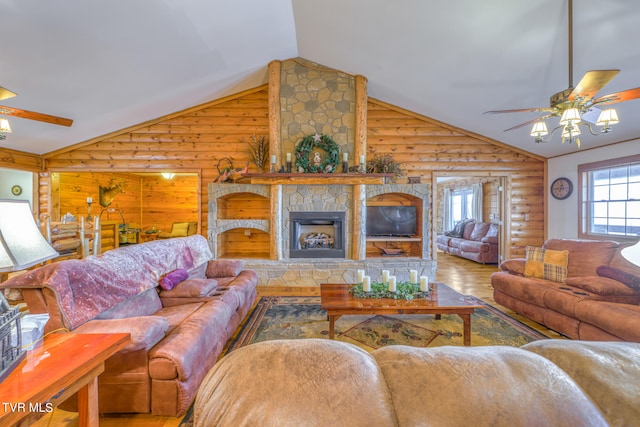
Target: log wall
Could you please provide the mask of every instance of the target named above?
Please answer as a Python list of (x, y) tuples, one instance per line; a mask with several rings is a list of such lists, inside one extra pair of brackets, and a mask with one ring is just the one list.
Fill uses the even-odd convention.
[[(201, 174), (198, 192), (201, 232), (206, 237), (208, 212), (207, 185), (218, 176), (218, 164), (225, 156), (231, 159), (234, 167), (241, 167), (250, 161), (250, 172), (258, 172), (245, 141), (253, 134), (269, 136), (269, 116), (268, 89), (266, 85), (206, 104), (100, 138), (46, 155), (45, 166), (48, 171), (116, 171), (120, 172), (147, 171), (186, 171)], [(507, 196), (510, 202), (511, 255), (523, 255), (525, 245), (542, 245), (544, 236), (544, 159), (396, 107), (374, 99), (369, 99), (367, 110), (367, 158), (371, 159), (376, 154), (390, 154), (402, 164), (408, 176), (419, 176), (423, 182), (432, 182), (436, 175), (454, 175), (461, 172), (472, 173), (495, 174), (508, 177)], [(49, 179), (46, 173), (41, 177), (41, 185), (46, 188)]]

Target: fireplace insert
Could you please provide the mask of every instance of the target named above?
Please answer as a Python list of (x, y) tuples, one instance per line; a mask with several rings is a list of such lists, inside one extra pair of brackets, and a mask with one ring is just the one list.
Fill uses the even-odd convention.
[(345, 229), (344, 225), (345, 217), (345, 212), (322, 212), (290, 212), (290, 258), (345, 258)]

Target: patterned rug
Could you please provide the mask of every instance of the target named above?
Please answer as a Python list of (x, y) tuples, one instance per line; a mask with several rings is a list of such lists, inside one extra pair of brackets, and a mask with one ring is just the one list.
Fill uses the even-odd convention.
[[(368, 351), (372, 351), (385, 345), (407, 345), (421, 347), (434, 347), (446, 345), (463, 346), (463, 329), (462, 320), (459, 316), (443, 314), (440, 320), (436, 320), (434, 315), (355, 315), (343, 316), (336, 321), (336, 331), (335, 338), (340, 341), (350, 342)], [(262, 297), (227, 351), (232, 351), (247, 344), (270, 340), (301, 338), (329, 338), (327, 313), (320, 306), (320, 297)], [(476, 297), (466, 296), (484, 308), (475, 311), (471, 318), (471, 346), (503, 345), (520, 346), (536, 340), (549, 338), (505, 314)]]
[[(442, 315), (439, 321), (432, 315), (371, 315), (343, 316), (336, 321), (336, 330), (335, 339), (354, 344), (368, 351), (372, 351), (383, 346), (396, 344), (423, 347), (434, 347), (446, 345), (463, 346), (462, 328), (462, 320), (458, 315)], [(249, 344), (269, 340), (311, 338), (329, 338), (327, 313), (320, 306), (320, 297), (279, 297), (262, 297), (241, 327), (234, 340), (228, 348), (227, 353)], [(503, 345), (518, 346), (548, 337), (507, 315), (476, 297), (464, 296), (484, 307), (475, 311), (471, 318), (471, 346)], [(191, 407), (179, 427), (191, 427), (193, 423), (193, 407)]]

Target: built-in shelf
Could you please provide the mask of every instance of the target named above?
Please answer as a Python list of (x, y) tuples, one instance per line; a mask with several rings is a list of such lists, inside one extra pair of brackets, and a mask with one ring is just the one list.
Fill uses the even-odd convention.
[(331, 173), (327, 174), (303, 173), (250, 173), (242, 175), (246, 178), (250, 179), (251, 184), (305, 184), (309, 185), (320, 184), (333, 184), (354, 185), (365, 184), (363, 185), (384, 184), (395, 174), (385, 173), (372, 173), (368, 174), (348, 173)]

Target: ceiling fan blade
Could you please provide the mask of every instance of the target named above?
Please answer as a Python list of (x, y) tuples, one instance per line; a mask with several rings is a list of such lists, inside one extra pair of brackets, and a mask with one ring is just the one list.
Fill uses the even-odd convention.
[(592, 98), (618, 74), (620, 70), (591, 70), (586, 73), (574, 89), (569, 97), (569, 101), (573, 101), (578, 97), (587, 100)]
[(17, 94), (11, 91), (0, 86), (0, 100), (3, 100), (11, 98), (17, 96)]
[(536, 118), (526, 122), (520, 124), (505, 130), (503, 131), (505, 132), (517, 129), (534, 123), (540, 120), (542, 120), (546, 119), (555, 115), (556, 114), (547, 114), (547, 115)]
[(487, 111), (483, 113), (485, 114), (493, 114), (504, 113), (525, 112), (551, 112), (555, 111), (554, 109), (547, 107), (541, 107), (537, 108), (531, 108), (517, 109), (499, 110)]
[(4, 106), (0, 106), (0, 114), (13, 116), (22, 118), (27, 119), (39, 121), (68, 127), (72, 125), (73, 120), (69, 119), (45, 114)]
[(602, 105), (612, 104), (640, 98), (640, 87), (622, 91), (599, 97), (593, 100), (593, 105), (597, 104)]

